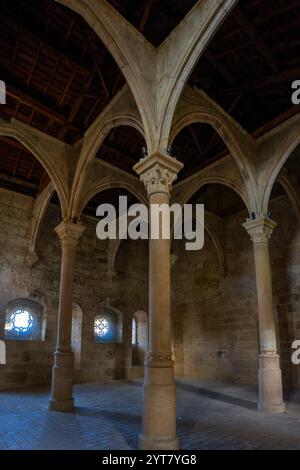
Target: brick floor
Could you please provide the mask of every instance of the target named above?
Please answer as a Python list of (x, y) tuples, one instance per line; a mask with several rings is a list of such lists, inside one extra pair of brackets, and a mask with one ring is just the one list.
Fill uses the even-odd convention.
[[(44, 389), (0, 393), (0, 449), (124, 449), (137, 448), (138, 436), (141, 429), (142, 394), (142, 382), (138, 380), (105, 383), (76, 385), (74, 392), (76, 403), (76, 409), (74, 413), (49, 412), (47, 408), (49, 397), (49, 391)], [(190, 379), (180, 379), (178, 383), (178, 433), (182, 449), (300, 449), (300, 398), (295, 394), (292, 401), (288, 402), (288, 413), (280, 416), (268, 415), (257, 411), (255, 406), (256, 394), (251, 388), (209, 383)]]

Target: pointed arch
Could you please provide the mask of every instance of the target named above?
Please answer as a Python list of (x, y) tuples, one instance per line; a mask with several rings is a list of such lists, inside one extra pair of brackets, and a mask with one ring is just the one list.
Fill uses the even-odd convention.
[(254, 158), (256, 150), (256, 141), (229, 115), (215, 102), (210, 98), (201, 90), (194, 91), (190, 87), (186, 86), (183, 94), (175, 113), (170, 134), (170, 138), (169, 143), (171, 144), (182, 129), (192, 124), (197, 123), (208, 124), (216, 131), (226, 145), (236, 164), (246, 188), (247, 195), (252, 211), (257, 208), (259, 199), (255, 174), (255, 169)]
[(28, 253), (26, 258), (28, 263), (31, 268), (38, 260), (38, 256), (36, 252), (36, 245), (41, 226), (43, 220), (50, 202), (55, 191), (54, 185), (51, 181), (37, 198), (34, 203), (33, 216), (32, 216), (30, 233), (29, 244), (29, 248)]
[(156, 101), (154, 97), (154, 92), (156, 73), (156, 49), (132, 26), (107, 2), (103, 0), (99, 0), (96, 2), (92, 0), (55, 0), (80, 14), (102, 41), (115, 60), (124, 76), (130, 88), (139, 109), (145, 132), (145, 139), (149, 148), (154, 147), (155, 138), (156, 112)]
[(168, 64), (170, 76), (166, 86), (160, 86), (161, 92), (159, 102), (161, 118), (159, 122), (161, 126), (161, 133), (159, 139), (159, 146), (166, 149), (169, 138), (170, 131), (176, 107), (180, 100), (183, 90), (194, 67), (215, 33), (235, 5), (238, 0), (202, 0), (197, 3), (159, 48), (159, 71), (165, 72), (166, 64)]
[(244, 189), (235, 181), (225, 177), (217, 176), (208, 176), (193, 182), (181, 196), (180, 203), (183, 204), (187, 203), (195, 193), (199, 191), (203, 186), (210, 184), (218, 184), (223, 185), (231, 189), (237, 193), (243, 201), (250, 215), (251, 207), (248, 199)]
[(291, 175), (286, 171), (281, 170), (281, 171), (277, 178), (278, 183), (282, 186), (286, 193), (291, 203), (298, 221), (300, 224), (300, 188), (297, 184), (292, 175)]
[(128, 181), (124, 178), (125, 179), (109, 179), (103, 180), (99, 182), (94, 184), (87, 192), (82, 195), (78, 209), (78, 217), (80, 217), (84, 208), (91, 199), (97, 194), (108, 189), (120, 188), (125, 189), (133, 195), (143, 204), (147, 205), (148, 203), (146, 195), (137, 189), (132, 182)]
[[(45, 135), (30, 127), (13, 119), (10, 124), (0, 120), (0, 136), (8, 137), (16, 140), (32, 153), (34, 157), (38, 160), (47, 172), (53, 183), (57, 192), (61, 207), (63, 217), (67, 215), (68, 203), (68, 193), (67, 174), (68, 172), (66, 160), (60, 157), (64, 155), (63, 149), (68, 146), (60, 142), (55, 139)], [(43, 142), (43, 140), (47, 140), (47, 142)]]
[(259, 155), (268, 156), (264, 160), (265, 168), (260, 169), (261, 189), (261, 212), (267, 214), (271, 194), (274, 183), (285, 163), (297, 147), (300, 146), (300, 113), (299, 113), (261, 138), (260, 141)]
[(76, 147), (79, 155), (74, 178), (70, 200), (70, 211), (73, 218), (76, 217), (77, 208), (89, 175), (92, 163), (95, 158), (97, 153), (108, 134), (114, 128), (122, 126), (128, 126), (134, 128), (144, 137), (144, 131), (141, 119), (137, 108), (131, 93), (126, 84), (117, 94), (86, 132), (83, 138)]

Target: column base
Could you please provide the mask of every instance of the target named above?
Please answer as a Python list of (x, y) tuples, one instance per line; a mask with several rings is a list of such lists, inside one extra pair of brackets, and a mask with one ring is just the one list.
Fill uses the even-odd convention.
[(179, 448), (179, 442), (178, 438), (176, 438), (172, 440), (153, 440), (155, 439), (148, 438), (142, 434), (139, 437), (139, 449), (142, 450), (178, 450)]
[(72, 411), (74, 408), (74, 400), (72, 397), (71, 399), (63, 400), (52, 400), (52, 398), (49, 402), (49, 410), (52, 411), (58, 411), (63, 412)]
[(259, 402), (258, 401), (257, 408), (258, 410), (262, 412), (274, 414), (281, 414), (286, 412), (286, 406), (284, 402), (280, 404), (263, 403)]
[(269, 350), (268, 352), (264, 352), (259, 355), (259, 369), (258, 373), (259, 383), (259, 394), (258, 409), (264, 412), (277, 414), (284, 413), (286, 409), (283, 399), (282, 378), (279, 359), (279, 355), (275, 352)]
[(144, 397), (143, 430), (139, 438), (140, 448), (147, 450), (178, 450), (179, 444), (176, 432), (176, 387), (174, 379), (174, 375), (173, 362), (170, 355), (165, 353), (157, 354), (149, 353), (145, 364)]
[(74, 408), (73, 391), (74, 358), (73, 353), (71, 352), (66, 352), (56, 351), (54, 354), (54, 365), (52, 371), (52, 381), (51, 398), (49, 404), (49, 409), (57, 411), (69, 411)]

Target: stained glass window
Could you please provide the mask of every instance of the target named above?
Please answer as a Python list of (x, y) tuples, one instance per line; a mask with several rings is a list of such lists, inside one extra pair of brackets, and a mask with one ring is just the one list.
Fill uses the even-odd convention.
[(96, 342), (122, 342), (122, 315), (117, 311), (110, 308), (103, 308), (98, 315), (94, 318), (94, 337)]
[(132, 345), (136, 345), (137, 341), (137, 323), (135, 319), (136, 318), (133, 318), (132, 323)]
[(33, 316), (29, 310), (24, 308), (16, 308), (12, 310), (6, 321), (5, 328), (5, 335), (9, 337), (10, 336), (26, 336), (31, 335), (33, 331), (34, 321)]
[(103, 315), (100, 315), (96, 317), (94, 325), (94, 331), (95, 337), (99, 338), (100, 340), (109, 337), (111, 332), (112, 328), (111, 320)]

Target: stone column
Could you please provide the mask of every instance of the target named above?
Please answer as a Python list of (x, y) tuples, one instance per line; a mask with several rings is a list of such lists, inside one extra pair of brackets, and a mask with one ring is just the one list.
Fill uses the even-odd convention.
[[(161, 222), (159, 239), (152, 240), (149, 233), (149, 350), (145, 365), (144, 398), (143, 430), (140, 436), (140, 448), (149, 450), (160, 449), (169, 450), (178, 449), (178, 440), (176, 434), (176, 392), (173, 362), (171, 356), (171, 318), (170, 314), (171, 298), (170, 275), (170, 240), (162, 239), (161, 234)], [(150, 221), (153, 204), (169, 204), (171, 187), (183, 165), (172, 157), (157, 152), (139, 161), (134, 168), (145, 185), (149, 199)]]
[(271, 413), (281, 413), (285, 412), (285, 405), (283, 401), (282, 380), (280, 365), (280, 359), (277, 350), (277, 345), (273, 306), (272, 281), (268, 241), (273, 231), (277, 224), (269, 218), (259, 215), (253, 220), (248, 219), (243, 225), (249, 234), (253, 242), (255, 262), (258, 308), (259, 330), (260, 345), (258, 378), (259, 386), (259, 397), (258, 408), (263, 411)]
[(83, 225), (65, 221), (55, 228), (60, 240), (62, 249), (60, 289), (57, 336), (57, 346), (54, 355), (54, 364), (52, 372), (52, 382), (51, 399), (49, 403), (50, 410), (63, 411), (73, 410), (74, 404), (72, 393), (73, 385), (74, 357), (71, 348), (72, 312), (73, 290), (74, 267), (75, 263), (76, 248), (79, 240), (85, 228)]

